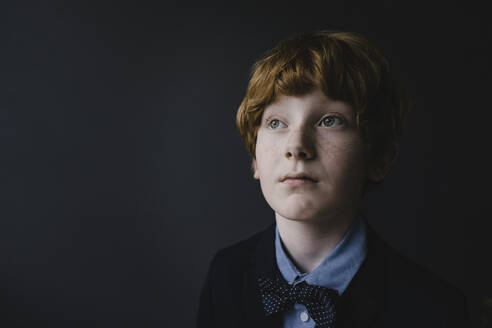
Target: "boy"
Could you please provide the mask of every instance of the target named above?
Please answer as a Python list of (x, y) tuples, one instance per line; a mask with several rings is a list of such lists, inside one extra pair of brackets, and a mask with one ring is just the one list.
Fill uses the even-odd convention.
[(394, 163), (398, 150), (397, 141), (409, 106), (403, 91), (392, 77), (388, 62), (365, 38), (352, 33), (322, 31), (299, 35), (283, 40), (255, 64), (246, 95), (237, 112), (237, 125), (251, 155), (254, 178), (259, 180), (264, 197), (275, 213), (275, 224), (246, 240), (219, 251), (212, 261), (201, 296), (197, 323), (199, 327), (467, 327), (467, 314), (464, 297), (454, 288), (399, 254), (382, 241), (369, 226), (359, 210), (362, 195), (385, 178)]

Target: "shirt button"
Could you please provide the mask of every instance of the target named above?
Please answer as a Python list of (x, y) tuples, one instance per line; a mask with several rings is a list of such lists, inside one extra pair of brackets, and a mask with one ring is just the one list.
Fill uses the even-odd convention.
[(301, 311), (300, 318), (303, 322), (304, 322), (308, 321), (309, 317), (307, 313), (304, 310), (302, 313)]

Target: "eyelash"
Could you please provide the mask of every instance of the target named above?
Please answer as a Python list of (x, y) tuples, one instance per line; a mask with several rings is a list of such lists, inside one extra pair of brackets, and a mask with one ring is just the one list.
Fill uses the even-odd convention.
[(340, 122), (341, 123), (337, 125), (343, 125), (345, 122), (343, 118), (339, 116), (335, 115), (328, 115), (324, 117), (320, 120), (319, 126), (326, 118), (331, 118), (338, 119)]
[[(345, 124), (345, 120), (341, 117), (337, 115), (329, 115), (325, 116), (319, 121), (318, 126), (322, 126), (322, 122), (327, 118), (331, 118), (338, 119), (340, 122), (341, 123), (337, 125), (341, 125)], [(277, 128), (272, 128), (271, 125), (272, 122), (277, 121), (280, 123), (285, 125), (284, 123), (279, 120), (275, 118), (268, 118), (266, 122), (267, 127), (271, 129), (275, 129)], [(331, 126), (326, 126), (329, 127)]]
[(272, 129), (276, 129), (277, 128), (272, 128), (271, 126), (272, 122), (276, 121), (280, 123), (286, 125), (279, 120), (277, 119), (272, 118), (274, 119), (271, 119), (267, 120), (267, 124), (268, 128)]

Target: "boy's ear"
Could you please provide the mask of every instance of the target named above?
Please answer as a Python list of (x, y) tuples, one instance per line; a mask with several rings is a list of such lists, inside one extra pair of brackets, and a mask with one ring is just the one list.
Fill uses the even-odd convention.
[(259, 174), (258, 174), (256, 161), (257, 160), (253, 159), (252, 164), (253, 175), (254, 179), (259, 180)]
[(397, 158), (399, 150), (398, 149), (398, 145), (395, 143), (393, 143), (383, 157), (376, 162), (372, 164), (369, 170), (368, 175), (368, 179), (375, 182), (379, 182), (383, 181), (390, 171), (394, 164)]

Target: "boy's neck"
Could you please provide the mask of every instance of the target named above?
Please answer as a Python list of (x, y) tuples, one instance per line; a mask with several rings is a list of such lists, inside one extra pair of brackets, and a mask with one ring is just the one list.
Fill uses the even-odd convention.
[(349, 228), (354, 219), (357, 214), (357, 210), (333, 217), (322, 221), (294, 220), (285, 218), (276, 212), (276, 221), (281, 239), (287, 254), (298, 269), (302, 272), (312, 272), (336, 246), (341, 240)]

